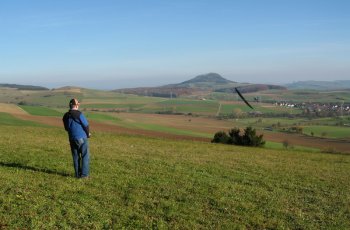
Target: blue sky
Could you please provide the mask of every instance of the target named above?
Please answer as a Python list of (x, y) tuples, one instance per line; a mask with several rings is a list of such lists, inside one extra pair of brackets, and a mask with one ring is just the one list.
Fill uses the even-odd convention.
[(68, 85), (106, 89), (142, 86), (154, 86), (180, 82), (204, 73), (215, 72), (230, 80), (243, 82), (280, 84), (303, 80), (350, 80), (350, 1), (332, 0), (288, 0), (229, 0), (126, 0), (102, 1), (78, 0), (12, 0), (0, 2), (0, 83), (35, 84), (52, 88)]

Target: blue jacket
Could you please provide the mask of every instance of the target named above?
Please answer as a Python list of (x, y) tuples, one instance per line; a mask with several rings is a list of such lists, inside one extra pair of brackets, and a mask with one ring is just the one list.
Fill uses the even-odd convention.
[(69, 110), (68, 112), (64, 114), (63, 119), (64, 126), (69, 135), (69, 140), (76, 140), (89, 137), (89, 124), (87, 120), (83, 114), (78, 110)]

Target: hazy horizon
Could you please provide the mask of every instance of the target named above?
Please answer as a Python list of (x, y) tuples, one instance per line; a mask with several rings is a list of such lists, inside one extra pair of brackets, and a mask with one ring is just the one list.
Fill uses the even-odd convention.
[(278, 1), (269, 0), (265, 1), (251, 0), (242, 2), (222, 0), (218, 1), (209, 0), (197, 1), (193, 0), (165, 1), (156, 0), (114, 1), (107, 0), (102, 2), (83, 0), (71, 1), (15, 0), (0, 3), (0, 27), (2, 35), (0, 39), (0, 83), (37, 85), (54, 88), (70, 85), (75, 85), (88, 88), (109, 89), (162, 85), (182, 82), (201, 74), (212, 72), (218, 73), (226, 79), (239, 82), (281, 84), (311, 80), (327, 81), (340, 80), (350, 80), (350, 2), (342, 0)]
[[(175, 84), (183, 82), (195, 77), (195, 76), (184, 78), (184, 79), (180, 80), (182, 78), (176, 78), (180, 81), (172, 81), (167, 78), (165, 79), (153, 78), (137, 79), (123, 78), (118, 80), (106, 81), (92, 80), (84, 83), (77, 81), (61, 82), (53, 80), (53, 81), (42, 84), (39, 82), (35, 83), (31, 82), (11, 82), (13, 83), (5, 82), (0, 82), (0, 84), (10, 84), (27, 85), (40, 86), (45, 87), (51, 89), (55, 88), (59, 88), (67, 86), (79, 87), (92, 89), (103, 90), (110, 90), (126, 88), (151, 87), (155, 87), (162, 86), (170, 84)], [(271, 82), (237, 81), (235, 79), (231, 79), (221, 76), (228, 80), (235, 81), (239, 83), (265, 84), (270, 84), (279, 85), (283, 86), (289, 84), (298, 82), (300, 81), (282, 82), (281, 83)], [(340, 79), (336, 79), (334, 80), (328, 80), (331, 81), (343, 81)], [(301, 80), (304, 81), (319, 81), (317, 80)]]

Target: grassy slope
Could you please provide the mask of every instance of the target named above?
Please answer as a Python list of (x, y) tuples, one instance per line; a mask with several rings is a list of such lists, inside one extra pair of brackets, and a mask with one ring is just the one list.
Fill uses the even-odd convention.
[(166, 227), (186, 229), (201, 228), (266, 228), (345, 229), (350, 227), (350, 182), (348, 178), (350, 167), (350, 159), (348, 155), (337, 155), (269, 150), (180, 141), (172, 141), (132, 136), (126, 136), (98, 133), (90, 140), (92, 156), (91, 168), (92, 180), (77, 180), (72, 177), (73, 169), (66, 134), (62, 129), (24, 126), (10, 126), (0, 125), (0, 194), (0, 227), (19, 228), (107, 228), (124, 226), (130, 228), (162, 228)]

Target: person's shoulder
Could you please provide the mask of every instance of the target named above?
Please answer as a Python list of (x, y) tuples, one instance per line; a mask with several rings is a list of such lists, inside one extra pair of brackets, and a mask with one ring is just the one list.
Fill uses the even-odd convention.
[(63, 118), (65, 118), (65, 117), (69, 116), (69, 112), (68, 110), (65, 114), (64, 112)]
[(79, 111), (80, 118), (81, 117), (82, 117), (86, 118), (83, 112)]
[(82, 113), (78, 110), (70, 110), (70, 112), (69, 112), (71, 116), (75, 119), (79, 119), (79, 117), (80, 117)]

